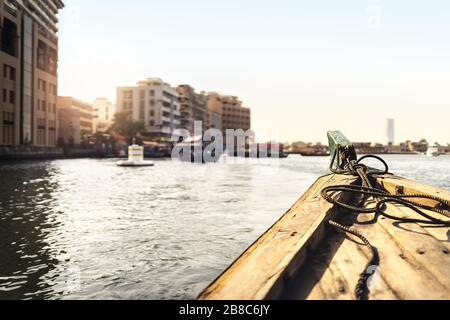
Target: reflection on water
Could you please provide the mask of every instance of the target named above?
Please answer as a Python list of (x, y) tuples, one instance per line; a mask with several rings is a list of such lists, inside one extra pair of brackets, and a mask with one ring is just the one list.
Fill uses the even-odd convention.
[(32, 164), (26, 167), (14, 166), (7, 166), (0, 171), (2, 180), (0, 187), (0, 237), (1, 241), (0, 256), (1, 265), (0, 274), (0, 297), (14, 299), (31, 297), (44, 298), (46, 292), (51, 291), (52, 279), (48, 277), (57, 266), (58, 260), (54, 258), (55, 254), (54, 250), (46, 240), (48, 232), (59, 223), (52, 218), (51, 214), (53, 203), (52, 194), (56, 188), (56, 183), (52, 181), (52, 173), (47, 170), (47, 164)]
[[(192, 298), (213, 279), (282, 214), (286, 211), (317, 177), (325, 173), (329, 159), (292, 157), (280, 160), (259, 160), (243, 159), (235, 164), (223, 163), (197, 165), (167, 161), (157, 161), (154, 168), (118, 168), (113, 160), (69, 160), (41, 162), (0, 163), (0, 299), (137, 299)], [(450, 157), (433, 158), (398, 156), (386, 157), (393, 172), (446, 188), (450, 188)]]

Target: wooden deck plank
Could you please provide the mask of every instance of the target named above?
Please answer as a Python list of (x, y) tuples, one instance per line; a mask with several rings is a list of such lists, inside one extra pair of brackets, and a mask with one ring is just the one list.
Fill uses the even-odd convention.
[[(378, 223), (364, 226), (356, 226), (379, 251), (380, 259), (380, 263), (379, 274), (387, 283), (389, 287), (396, 295), (400, 299), (444, 299), (448, 293), (448, 289), (435, 279), (434, 275), (424, 266), (417, 262), (415, 258), (415, 254), (406, 249), (403, 242), (397, 237), (416, 237), (419, 235), (410, 235), (409, 231), (395, 227), (392, 220), (380, 218)], [(376, 298), (370, 295), (370, 298)]]
[[(367, 249), (359, 244), (358, 239), (351, 238), (340, 232), (333, 229), (323, 241), (321, 246), (310, 258), (307, 264), (300, 270), (295, 278), (283, 294), (282, 299), (334, 300), (355, 300), (354, 289), (357, 283), (359, 274), (363, 271), (367, 263), (368, 258), (365, 251)], [(396, 295), (392, 292), (384, 279), (380, 278), (373, 290), (371, 290), (371, 296), (375, 299), (396, 299)]]
[[(437, 281), (450, 291), (450, 255), (444, 251), (448, 250), (446, 246), (428, 233), (423, 227), (415, 223), (409, 223), (403, 224), (387, 219), (380, 219), (378, 224), (384, 228), (391, 236), (393, 241), (395, 241), (403, 250), (408, 252), (413, 257), (416, 268), (420, 264), (422, 269), (433, 275), (436, 281)], [(406, 208), (400, 208), (389, 203), (386, 210), (392, 213), (403, 214), (404, 217), (411, 217), (415, 216), (414, 211)]]

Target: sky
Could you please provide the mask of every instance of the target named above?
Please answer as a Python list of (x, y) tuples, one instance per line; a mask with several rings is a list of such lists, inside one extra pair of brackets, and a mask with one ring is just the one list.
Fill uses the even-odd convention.
[(386, 126), (388, 117), (396, 120), (396, 142), (426, 138), (431, 142), (450, 143), (450, 1), (386, 1), (344, 0), (340, 1), (258, 0), (94, 0), (64, 0), (66, 7), (60, 12), (59, 94), (72, 96), (90, 102), (103, 95), (115, 103), (117, 86), (130, 85), (148, 77), (159, 77), (172, 85), (189, 84), (199, 91), (210, 91), (239, 96), (246, 107), (252, 108), (252, 127), (260, 137), (267, 136), (282, 141), (297, 141), (326, 142), (327, 130), (341, 130), (351, 141), (387, 142)]

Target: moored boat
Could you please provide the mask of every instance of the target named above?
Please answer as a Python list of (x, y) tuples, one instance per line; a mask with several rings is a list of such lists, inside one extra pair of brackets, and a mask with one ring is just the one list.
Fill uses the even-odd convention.
[(344, 299), (450, 299), (450, 245), (448, 238), (450, 223), (450, 192), (390, 174), (385, 162), (376, 156), (386, 167), (383, 171), (366, 167), (363, 163), (367, 156), (357, 159), (355, 150), (345, 137), (338, 132), (330, 132), (329, 136), (332, 159), (330, 167), (332, 173), (319, 178), (301, 198), (268, 230), (199, 295), (198, 299), (211, 300), (311, 299), (315, 300)]
[(438, 147), (429, 147), (427, 150), (426, 155), (430, 157), (436, 157), (440, 155), (440, 153)]

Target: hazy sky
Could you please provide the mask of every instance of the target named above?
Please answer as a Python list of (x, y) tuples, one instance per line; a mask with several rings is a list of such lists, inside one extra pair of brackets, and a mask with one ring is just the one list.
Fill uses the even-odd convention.
[(450, 1), (373, 1), (221, 0), (65, 0), (66, 8), (60, 13), (60, 94), (73, 96), (90, 102), (97, 96), (106, 96), (115, 102), (116, 86), (131, 85), (146, 77), (160, 77), (174, 85), (187, 83), (199, 90), (212, 91), (239, 96), (252, 111), (252, 127), (263, 135), (271, 135), (283, 141), (326, 141), (326, 130), (339, 128), (352, 140), (386, 142), (386, 118), (396, 118), (396, 142), (424, 137), (433, 142), (450, 143)]

